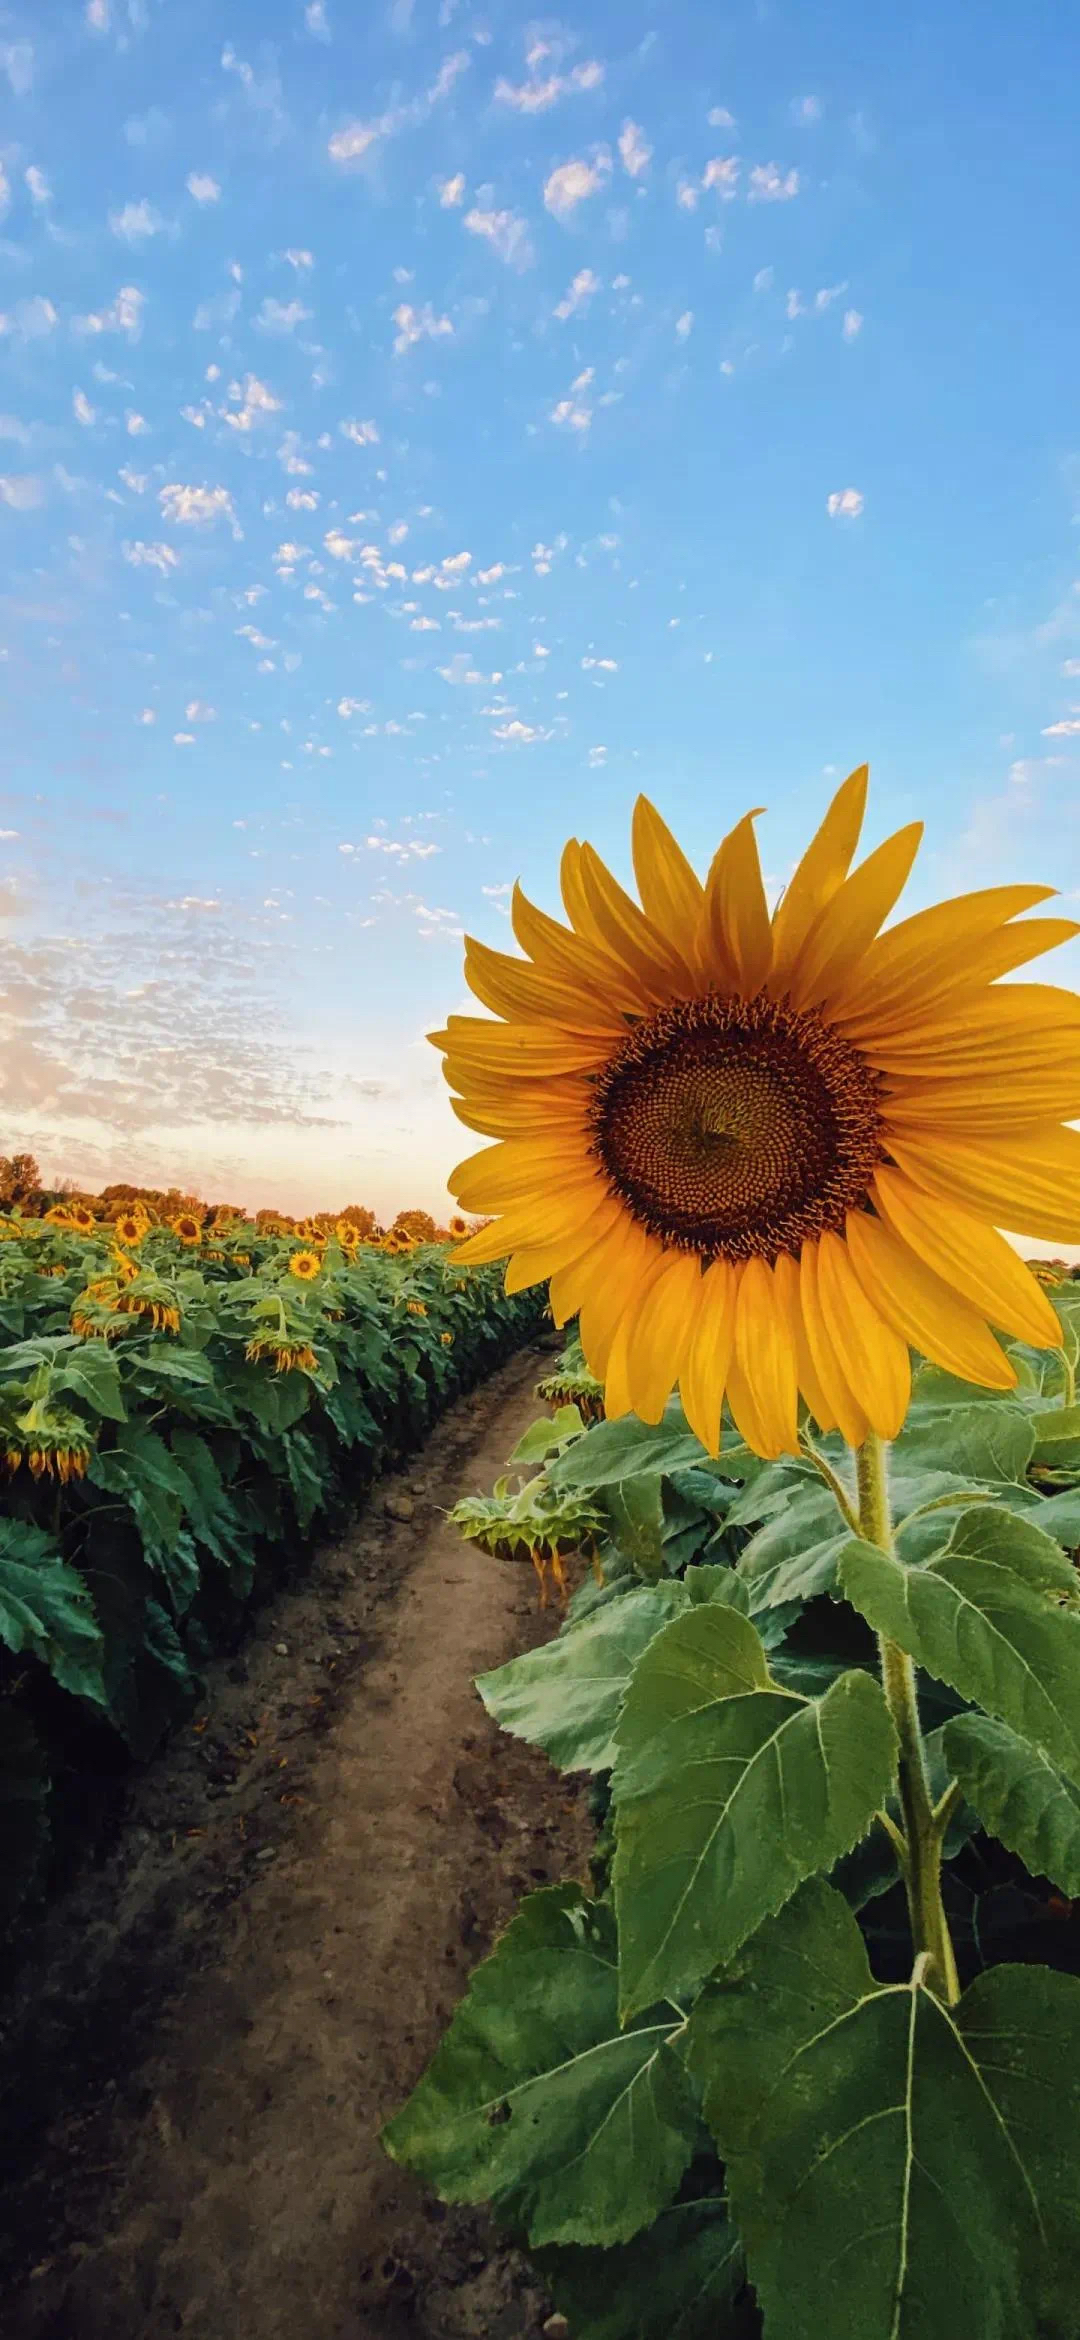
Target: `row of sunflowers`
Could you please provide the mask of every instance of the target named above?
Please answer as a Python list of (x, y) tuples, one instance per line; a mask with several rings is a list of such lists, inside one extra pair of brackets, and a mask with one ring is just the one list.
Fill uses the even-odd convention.
[(170, 1223), (136, 1201), (98, 1213), (89, 1199), (67, 1197), (34, 1218), (13, 1207), (0, 1222), (0, 1858), (0, 1928), (48, 1874), (49, 1814), (87, 1730), (101, 1729), (144, 1758), (198, 1695), (200, 1665), (233, 1631), (253, 1587), (387, 1466), (413, 1450), (438, 1412), (515, 1348), (537, 1323), (542, 1295), (506, 1296), (496, 1271), (458, 1266), (450, 1236), (422, 1214), (404, 1214), (392, 1229), (356, 1226), (357, 1214), (259, 1225), (234, 1214), (179, 1212)]

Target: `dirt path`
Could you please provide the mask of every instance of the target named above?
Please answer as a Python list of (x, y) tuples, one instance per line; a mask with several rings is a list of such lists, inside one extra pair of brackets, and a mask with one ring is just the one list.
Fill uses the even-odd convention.
[[(4, 2204), (13, 2231), (0, 2319), (7, 2340), (366, 2340), (524, 2340), (541, 2330), (546, 2306), (522, 2263), (499, 2247), (483, 2218), (444, 2211), (383, 2157), (376, 2133), (425, 2063), (474, 1963), (532, 1884), (585, 1870), (589, 1838), (581, 1798), (539, 1758), (496, 1735), (471, 1687), (472, 1675), (548, 1634), (530, 1569), (505, 1567), (466, 1547), (436, 1511), (467, 1490), (487, 1490), (538, 1405), (532, 1388), (544, 1361), (532, 1349), (452, 1411), (413, 1464), (374, 1495), (370, 1510), (259, 1623), (239, 1662), (214, 1670), (206, 1726), (184, 1734), (138, 1786), (128, 1821), (102, 1872), (82, 1882), (50, 1922), (45, 1973), (15, 2048), (38, 2057), (41, 2102), (59, 2068), (59, 2100)], [(412, 1520), (390, 1520), (383, 1504), (407, 1494)]]

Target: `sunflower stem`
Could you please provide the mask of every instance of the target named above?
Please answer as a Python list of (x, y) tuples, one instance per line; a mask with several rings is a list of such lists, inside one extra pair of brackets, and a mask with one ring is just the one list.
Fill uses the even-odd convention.
[[(904, 1878), (917, 1968), (925, 1957), (932, 1988), (948, 2004), (954, 2004), (960, 1995), (955, 1959), (941, 1895), (941, 1856), (943, 1835), (932, 1799), (919, 1713), (914, 1665), (908, 1653), (886, 1636), (878, 1635), (882, 1685), (897, 1734), (899, 1753), (899, 1793), (907, 1854)], [(887, 1477), (886, 1448), (872, 1429), (855, 1453), (860, 1535), (892, 1557), (894, 1550)]]
[(799, 1434), (800, 1444), (805, 1454), (819, 1472), (832, 1492), (846, 1523), (856, 1536), (862, 1532), (858, 1514), (852, 1504), (850, 1495), (826, 1458), (820, 1453), (804, 1424)]

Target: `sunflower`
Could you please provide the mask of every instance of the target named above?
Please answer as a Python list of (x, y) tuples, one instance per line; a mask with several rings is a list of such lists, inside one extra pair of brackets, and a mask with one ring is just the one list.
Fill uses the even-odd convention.
[(78, 1201), (70, 1206), (70, 1225), (80, 1233), (90, 1233), (95, 1229), (96, 1223), (93, 1212), (84, 1204)]
[(309, 1250), (292, 1253), (288, 1262), (289, 1272), (300, 1281), (311, 1281), (321, 1273), (322, 1263), (318, 1254)]
[(51, 1405), (47, 1400), (37, 1399), (17, 1418), (14, 1427), (5, 1431), (4, 1461), (13, 1474), (25, 1463), (34, 1478), (54, 1477), (64, 1484), (85, 1475), (94, 1451), (93, 1442), (84, 1419), (68, 1409)]
[(44, 1223), (61, 1228), (69, 1228), (73, 1223), (71, 1214), (68, 1208), (62, 1205), (54, 1205), (44, 1215)]
[(459, 1214), (453, 1214), (449, 1221), (449, 1235), (456, 1240), (466, 1237), (469, 1232), (468, 1221)]
[(245, 1350), (245, 1358), (251, 1362), (273, 1358), (275, 1373), (287, 1373), (294, 1370), (316, 1371), (318, 1366), (317, 1354), (308, 1344), (291, 1342), (283, 1335), (265, 1330), (255, 1335), (248, 1343)]
[(440, 1335), (440, 1342), (445, 1348), (453, 1345), (454, 1336), (452, 1332), (444, 1330)]
[(657, 1423), (674, 1386), (702, 1444), (718, 1452), (723, 1399), (747, 1445), (766, 1458), (797, 1450), (798, 1395), (822, 1431), (838, 1427), (850, 1445), (899, 1433), (910, 1394), (910, 1347), (968, 1381), (1004, 1390), (1017, 1376), (990, 1326), (1044, 1348), (1062, 1344), (1051, 1302), (997, 1226), (1060, 1242), (1080, 1241), (1080, 1132), (1061, 1124), (1080, 1112), (1080, 997), (1047, 985), (996, 980), (1080, 932), (1073, 920), (1014, 921), (1055, 889), (1017, 884), (961, 895), (879, 932), (909, 877), (923, 824), (907, 825), (851, 869), (865, 807), (867, 770), (847, 778), (770, 916), (750, 812), (721, 843), (703, 885), (651, 803), (639, 797), (632, 826), (639, 908), (587, 844), (569, 843), (561, 867), (567, 928), (514, 891), (512, 921), (524, 960), (466, 941), (466, 975), (475, 994), (501, 1021), (456, 1016), (436, 1035), (459, 1119), (497, 1143), (462, 1164), (448, 1183), (464, 1210), (498, 1214), (456, 1256), (479, 1264), (508, 1256), (508, 1292), (548, 1279), (555, 1322), (579, 1313), (583, 1355), (605, 1389), (605, 1411)]
[(124, 1212), (117, 1217), (113, 1224), (114, 1237), (120, 1242), (129, 1246), (135, 1246), (143, 1241), (148, 1231), (149, 1223), (142, 1213), (133, 1210)]
[(406, 1312), (421, 1317), (426, 1317), (428, 1312), (426, 1303), (422, 1301), (413, 1299), (406, 1302)]
[(202, 1230), (199, 1220), (191, 1213), (183, 1213), (170, 1221), (171, 1230), (181, 1243), (188, 1247), (198, 1246), (201, 1241)]

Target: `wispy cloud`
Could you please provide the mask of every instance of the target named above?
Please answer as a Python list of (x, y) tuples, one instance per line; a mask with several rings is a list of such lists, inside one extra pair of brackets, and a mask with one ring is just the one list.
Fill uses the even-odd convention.
[(76, 331), (92, 335), (111, 333), (122, 333), (131, 341), (136, 341), (141, 333), (145, 296), (141, 290), (130, 286), (125, 286), (120, 289), (112, 303), (102, 311), (90, 313), (75, 320)]
[(796, 197), (800, 190), (800, 176), (797, 169), (792, 168), (784, 172), (774, 161), (767, 164), (754, 166), (749, 173), (749, 201), (785, 201)]
[(555, 168), (546, 180), (544, 187), (544, 205), (557, 219), (564, 221), (571, 218), (580, 203), (603, 189), (609, 181), (611, 168), (610, 155), (602, 148), (591, 163), (582, 158), (573, 159)]
[(864, 511), (865, 499), (863, 492), (851, 487), (830, 493), (827, 499), (827, 512), (830, 517), (845, 520), (858, 518)]
[(164, 518), (176, 525), (206, 526), (224, 517), (235, 524), (235, 514), (231, 495), (226, 487), (170, 483), (158, 492)]
[(271, 296), (266, 296), (263, 301), (255, 319), (258, 330), (275, 334), (288, 334), (294, 332), (299, 325), (311, 319), (312, 312), (297, 299), (285, 303)]
[(360, 162), (380, 143), (408, 129), (422, 126), (436, 107), (450, 94), (471, 63), (468, 52), (462, 49), (445, 59), (431, 85), (417, 96), (367, 121), (355, 120), (333, 134), (328, 143), (328, 152), (332, 160), (342, 165)]
[(215, 203), (220, 199), (221, 189), (220, 183), (209, 174), (193, 171), (188, 176), (185, 183), (188, 191), (199, 205), (206, 205)]
[(0, 502), (15, 511), (30, 511), (44, 502), (44, 485), (41, 479), (34, 475), (0, 475)]
[(132, 542), (125, 542), (122, 547), (123, 557), (131, 566), (153, 568), (164, 576), (179, 566), (179, 554), (166, 542), (147, 542), (136, 540)]
[(430, 301), (418, 310), (409, 304), (401, 304), (393, 313), (393, 323), (399, 328), (393, 344), (395, 353), (400, 355), (422, 340), (431, 340), (453, 336), (454, 328), (449, 316), (436, 314)]
[(120, 211), (109, 213), (109, 227), (114, 236), (134, 246), (147, 241), (163, 231), (166, 223), (148, 199), (144, 198), (137, 202), (129, 202)]
[(601, 289), (600, 280), (591, 268), (586, 267), (579, 271), (572, 280), (567, 292), (556, 306), (553, 314), (564, 322), (574, 315)]
[(464, 198), (466, 187), (465, 173), (459, 172), (452, 177), (440, 182), (439, 187), (441, 208), (448, 209), (460, 206)]
[(632, 178), (639, 178), (647, 169), (654, 152), (641, 127), (629, 117), (624, 123), (618, 139), (618, 150), (625, 170)]
[(604, 81), (604, 66), (595, 59), (573, 67), (568, 73), (532, 74), (524, 83), (514, 84), (502, 76), (496, 81), (494, 92), (495, 100), (525, 114), (534, 114), (547, 110), (565, 96), (584, 93), (598, 89)]
[(463, 225), (468, 232), (489, 242), (501, 260), (508, 265), (523, 270), (531, 266), (536, 256), (525, 218), (507, 209), (493, 210), (474, 207), (464, 215)]

